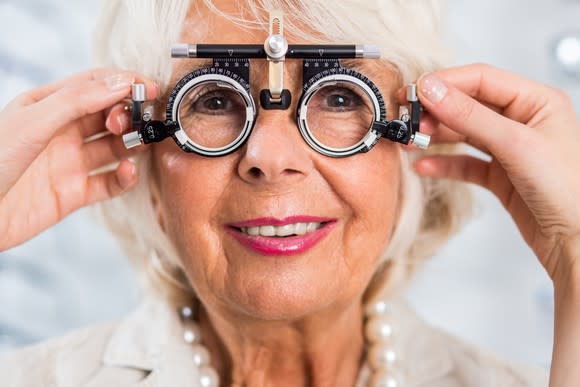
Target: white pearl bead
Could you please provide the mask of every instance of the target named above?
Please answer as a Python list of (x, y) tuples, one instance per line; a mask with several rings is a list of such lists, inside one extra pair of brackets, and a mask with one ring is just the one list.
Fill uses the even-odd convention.
[(206, 365), (210, 363), (210, 355), (208, 350), (202, 345), (198, 344), (194, 344), (192, 347), (193, 351), (193, 355), (192, 356), (194, 364), (198, 366)]
[(199, 367), (200, 386), (205, 387), (219, 387), (219, 377), (217, 373), (214, 369), (207, 365), (202, 365), (204, 366)]
[(370, 318), (365, 325), (365, 335), (368, 340), (373, 343), (380, 342), (387, 342), (391, 341), (394, 334), (394, 325), (386, 315), (381, 315), (379, 316), (375, 316)]
[(187, 306), (180, 308), (180, 315), (185, 319), (191, 319), (193, 316), (193, 310), (191, 307)]
[(397, 353), (393, 348), (385, 344), (376, 344), (371, 346), (368, 355), (368, 360), (369, 364), (373, 370), (383, 369), (390, 370), (394, 370), (395, 363), (399, 363), (399, 357)]
[(369, 387), (402, 387), (406, 384), (403, 376), (401, 373), (392, 371), (389, 372), (385, 370), (379, 370), (373, 373), (369, 382)]
[(375, 315), (382, 315), (393, 312), (393, 308), (392, 304), (382, 300), (377, 301), (366, 306), (365, 311), (365, 315), (369, 317), (371, 317)]
[(186, 343), (191, 344), (197, 343), (201, 343), (201, 332), (199, 326), (196, 324), (189, 324), (189, 326), (184, 332), (184, 336), (183, 336)]

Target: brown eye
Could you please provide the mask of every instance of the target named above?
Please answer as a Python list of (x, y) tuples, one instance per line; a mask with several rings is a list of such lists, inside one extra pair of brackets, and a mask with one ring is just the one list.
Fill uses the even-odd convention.
[(190, 113), (195, 114), (219, 115), (232, 114), (242, 111), (245, 111), (245, 106), (241, 102), (238, 94), (228, 91), (223, 91), (220, 90), (216, 91), (211, 91), (201, 95), (191, 102), (190, 109)]
[(347, 97), (346, 97), (342, 95), (334, 94), (327, 97), (327, 105), (330, 107), (346, 107), (350, 106), (352, 101)]
[(330, 111), (343, 112), (357, 109), (363, 105), (363, 102), (361, 98), (358, 94), (347, 88), (343, 87), (332, 87), (322, 91), (321, 95), (320, 108)]
[(203, 104), (205, 109), (212, 110), (216, 110), (225, 109), (227, 105), (227, 100), (226, 102), (223, 98), (217, 97), (213, 97), (213, 98), (206, 100), (205, 100)]

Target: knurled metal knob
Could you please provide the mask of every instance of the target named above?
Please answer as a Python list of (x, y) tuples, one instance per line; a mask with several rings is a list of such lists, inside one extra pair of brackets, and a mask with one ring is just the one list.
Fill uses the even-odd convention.
[(283, 58), (286, 54), (288, 49), (288, 43), (284, 36), (280, 35), (270, 35), (266, 41), (264, 47), (266, 53), (270, 59), (275, 60)]
[(145, 84), (137, 83), (132, 85), (132, 100), (138, 102), (142, 102), (146, 101), (146, 91)]
[(416, 132), (413, 136), (412, 141), (413, 139), (413, 144), (422, 149), (427, 149), (429, 145), (430, 141), (430, 136), (426, 134), (418, 132)]
[(134, 131), (123, 135), (123, 141), (126, 148), (129, 149), (133, 148), (142, 144), (141, 139), (141, 137), (138, 131)]
[(418, 101), (417, 89), (417, 85), (415, 84), (409, 84), (407, 88), (407, 101), (409, 102), (413, 102)]

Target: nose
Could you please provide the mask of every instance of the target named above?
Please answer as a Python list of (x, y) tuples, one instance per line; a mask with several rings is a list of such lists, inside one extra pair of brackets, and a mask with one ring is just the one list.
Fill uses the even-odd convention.
[(287, 184), (297, 183), (303, 180), (308, 174), (312, 167), (312, 162), (307, 145), (302, 139), (294, 122), (288, 115), (288, 111), (267, 111), (258, 117), (252, 132), (244, 148), (243, 155), (238, 165), (239, 176), (246, 182), (254, 185)]

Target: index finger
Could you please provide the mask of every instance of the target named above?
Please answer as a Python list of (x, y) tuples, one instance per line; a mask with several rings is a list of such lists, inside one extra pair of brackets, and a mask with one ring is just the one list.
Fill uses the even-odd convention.
[(547, 85), (533, 81), (513, 73), (485, 64), (471, 64), (438, 70), (432, 73), (469, 96), (475, 99), (506, 117), (524, 124), (529, 122), (537, 112), (552, 101), (556, 100), (554, 89)]
[(526, 141), (528, 127), (521, 123), (510, 119), (494, 111), (448, 82), (434, 74), (429, 74), (420, 78), (418, 82), (418, 93), (420, 101), (429, 113), (438, 121), (454, 131), (466, 137), (472, 143), (478, 143), (487, 149), (500, 160), (508, 160), (515, 153), (516, 144), (519, 143), (518, 148), (522, 147)]
[(159, 87), (154, 81), (134, 72), (126, 71), (114, 68), (98, 68), (75, 74), (61, 80), (37, 88), (24, 93), (15, 99), (14, 102), (21, 106), (26, 106), (40, 101), (61, 89), (89, 81), (94, 81), (103, 80), (108, 78), (121, 77), (133, 79), (135, 83), (143, 83), (146, 87), (146, 95), (157, 97), (159, 93)]
[(547, 85), (527, 79), (516, 74), (485, 64), (474, 64), (451, 69), (443, 69), (437, 72), (439, 76), (474, 98), (501, 108), (504, 116), (522, 123), (528, 123), (538, 111), (548, 104), (553, 99), (554, 89)]
[[(18, 176), (45, 148), (54, 135), (69, 124), (80, 119), (81, 126), (92, 118), (97, 118), (106, 109), (119, 102), (130, 94), (130, 86), (136, 77), (136, 73), (122, 72), (100, 80), (80, 80), (70, 83), (64, 82), (62, 87), (38, 102), (20, 108), (9, 109), (10, 119), (3, 130), (11, 130), (11, 142), (16, 145), (12, 150), (18, 150), (19, 158), (17, 165), (14, 170)], [(149, 81), (149, 88), (153, 94), (148, 97), (152, 98), (157, 97), (158, 92), (155, 84)]]

